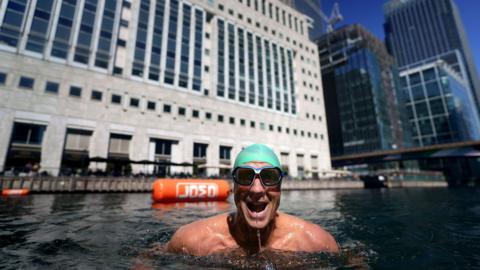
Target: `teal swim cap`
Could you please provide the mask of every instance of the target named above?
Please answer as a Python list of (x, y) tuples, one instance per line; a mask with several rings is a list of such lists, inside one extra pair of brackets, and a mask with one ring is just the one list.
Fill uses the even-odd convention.
[(235, 168), (244, 164), (248, 162), (255, 161), (265, 162), (270, 164), (281, 169), (280, 163), (276, 155), (271, 148), (263, 144), (253, 144), (243, 149), (237, 156), (235, 160), (234, 167)]

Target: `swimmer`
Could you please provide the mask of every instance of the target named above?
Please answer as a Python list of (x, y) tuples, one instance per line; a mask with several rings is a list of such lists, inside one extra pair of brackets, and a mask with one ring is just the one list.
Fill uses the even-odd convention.
[(332, 235), (317, 225), (293, 216), (278, 211), (281, 193), (282, 170), (278, 159), (274, 152), (266, 146), (261, 144), (254, 144), (240, 151), (235, 161), (232, 175), (234, 182), (234, 199), (236, 207), (236, 212), (223, 214), (200, 220), (183, 226), (178, 229), (166, 246), (167, 251), (198, 256), (203, 256), (230, 250), (240, 249), (249, 254), (259, 253), (263, 250), (274, 250), (300, 252), (318, 252), (339, 253), (338, 245)]

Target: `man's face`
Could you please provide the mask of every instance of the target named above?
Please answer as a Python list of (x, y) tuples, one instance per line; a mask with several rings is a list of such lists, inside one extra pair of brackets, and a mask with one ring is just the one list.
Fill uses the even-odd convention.
[[(261, 181), (258, 175), (256, 175), (253, 183), (249, 186), (240, 185), (235, 182), (234, 189), (234, 198), (239, 216), (244, 218), (245, 222), (252, 228), (257, 229), (263, 229), (275, 218), (277, 210), (279, 206), (281, 194), (280, 188), (280, 184), (275, 186), (264, 186)], [(256, 168), (271, 166), (269, 163), (261, 162), (254, 162), (256, 161), (243, 164)]]

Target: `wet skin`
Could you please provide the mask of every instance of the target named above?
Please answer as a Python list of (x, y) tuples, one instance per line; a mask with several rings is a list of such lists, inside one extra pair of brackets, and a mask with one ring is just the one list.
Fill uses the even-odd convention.
[[(234, 200), (238, 211), (228, 214), (222, 214), (190, 223), (179, 228), (167, 244), (167, 251), (202, 256), (234, 249), (240, 249), (249, 254), (260, 252), (265, 249), (270, 249), (286, 251), (323, 252), (338, 253), (339, 249), (335, 240), (330, 234), (319, 226), (294, 216), (278, 212), (281, 194), (280, 186), (267, 187), (262, 184), (257, 175), (251, 186), (234, 185)], [(247, 165), (258, 168), (270, 165), (264, 162), (249, 162), (244, 165)]]

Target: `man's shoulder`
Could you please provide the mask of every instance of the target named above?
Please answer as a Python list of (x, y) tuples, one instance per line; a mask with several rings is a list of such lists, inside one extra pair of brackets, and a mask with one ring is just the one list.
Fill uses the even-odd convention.
[(302, 251), (317, 251), (338, 252), (338, 247), (337, 243), (332, 235), (320, 226), (311, 222), (305, 220), (298, 217), (282, 213), (280, 213), (278, 218), (280, 229), (288, 234), (288, 232), (292, 233), (296, 236), (291, 238), (291, 244)]
[(199, 220), (193, 222), (182, 226), (176, 231), (167, 245), (167, 249), (170, 251), (190, 254), (199, 255), (204, 255), (203, 253), (207, 252), (214, 248), (217, 244), (215, 239), (217, 239), (219, 234), (225, 234), (228, 230), (227, 220), (228, 214), (219, 215)]

